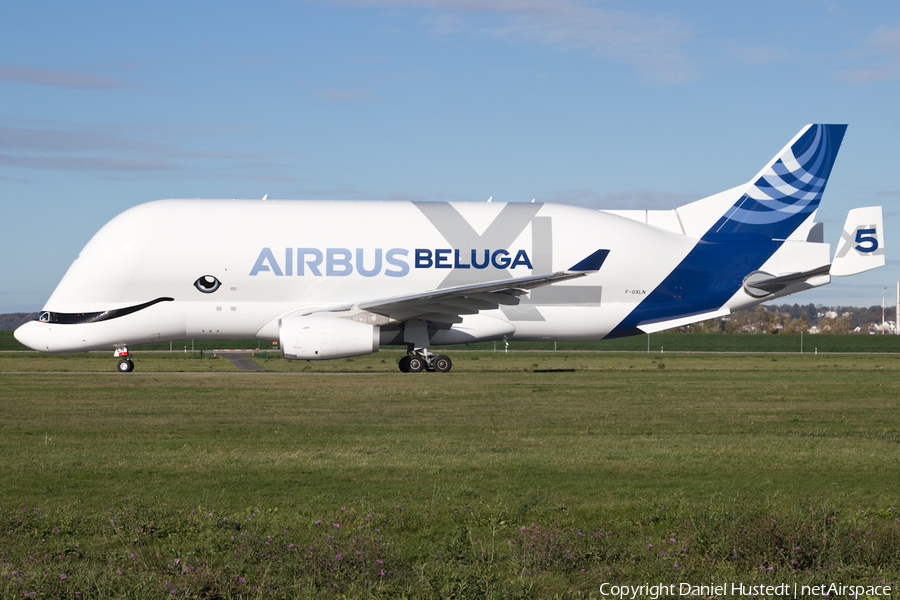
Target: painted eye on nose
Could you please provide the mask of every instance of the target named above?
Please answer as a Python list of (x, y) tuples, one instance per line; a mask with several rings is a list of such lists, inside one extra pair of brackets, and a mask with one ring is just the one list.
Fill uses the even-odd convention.
[(200, 292), (209, 294), (215, 292), (221, 286), (221, 282), (215, 277), (210, 275), (199, 277), (194, 283), (194, 285)]

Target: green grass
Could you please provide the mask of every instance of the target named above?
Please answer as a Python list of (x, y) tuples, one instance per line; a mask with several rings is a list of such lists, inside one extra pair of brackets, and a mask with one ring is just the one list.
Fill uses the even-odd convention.
[[(652, 352), (659, 352), (661, 347), (670, 352), (747, 352), (800, 353), (802, 344), (803, 353), (825, 352), (880, 353), (900, 352), (900, 336), (864, 335), (802, 335), (782, 334), (777, 335), (662, 333), (643, 335), (607, 340), (570, 342), (510, 342), (510, 349), (514, 351), (524, 350), (551, 351), (555, 348), (559, 351), (610, 351), (647, 352), (648, 346)], [(170, 342), (135, 346), (129, 349), (137, 351), (167, 351), (171, 349), (176, 352), (222, 349), (258, 349), (262, 351), (271, 350), (271, 342), (256, 340), (181, 340)], [(444, 352), (451, 353), (460, 349), (503, 352), (503, 341), (444, 347)], [(0, 331), (0, 351), (27, 351), (28, 349), (15, 340), (12, 332)]]
[[(457, 352), (449, 375), (397, 373), (398, 352), (313, 364), (256, 357), (265, 373), (240, 374), (227, 359), (163, 353), (138, 353), (135, 373), (115, 374), (113, 356), (97, 354), (50, 357), (34, 354), (0, 354), (0, 598), (23, 597), (23, 590), (40, 591), (40, 597), (172, 597), (215, 598), (279, 597), (593, 597), (604, 581), (623, 584), (735, 581), (743, 582), (858, 583), (900, 577), (900, 482), (900, 355), (750, 355), (527, 352)], [(345, 372), (300, 373), (311, 368)]]

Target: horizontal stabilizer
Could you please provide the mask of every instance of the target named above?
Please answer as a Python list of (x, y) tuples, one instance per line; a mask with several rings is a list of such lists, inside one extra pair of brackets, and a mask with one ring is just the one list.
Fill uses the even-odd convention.
[(849, 276), (885, 265), (882, 211), (881, 207), (853, 208), (849, 213), (841, 235), (841, 239), (829, 273), (834, 276)]
[(806, 284), (810, 287), (816, 287), (830, 283), (829, 269), (832, 265), (826, 265), (809, 271), (793, 273), (777, 276), (761, 271), (755, 271), (744, 278), (743, 285), (745, 291), (754, 298), (761, 298), (781, 292), (790, 286), (801, 284)]

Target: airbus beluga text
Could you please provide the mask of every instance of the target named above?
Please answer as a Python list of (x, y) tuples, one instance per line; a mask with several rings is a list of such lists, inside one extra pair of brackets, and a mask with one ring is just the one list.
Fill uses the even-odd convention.
[(748, 183), (672, 210), (605, 211), (542, 203), (475, 203), (185, 200), (155, 201), (126, 210), (103, 227), (79, 254), (37, 319), (16, 329), (15, 338), (35, 350), (66, 353), (114, 347), (120, 372), (133, 370), (128, 345), (191, 338), (254, 338), (279, 341), (284, 358), (311, 360), (339, 358), (376, 352), (381, 345), (405, 345), (408, 351), (398, 365), (403, 372), (451, 370), (450, 358), (429, 352), (430, 344), (455, 344), (489, 340), (589, 340), (653, 332), (729, 314), (786, 295), (830, 283), (831, 277), (851, 275), (885, 264), (881, 207), (851, 209), (833, 259), (815, 215), (847, 126), (809, 124)]

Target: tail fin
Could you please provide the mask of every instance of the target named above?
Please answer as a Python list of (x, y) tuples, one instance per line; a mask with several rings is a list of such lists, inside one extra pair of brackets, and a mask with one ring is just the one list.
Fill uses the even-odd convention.
[(736, 235), (768, 238), (778, 240), (785, 240), (816, 211), (846, 130), (846, 125), (833, 125), (813, 124), (806, 127), (752, 180), (744, 187), (742, 195), (719, 219), (704, 236), (707, 241), (720, 240), (723, 236), (732, 238)]
[[(830, 274), (847, 274), (876, 266), (877, 258), (865, 257), (865, 268), (842, 260), (840, 251), (832, 266), (828, 266), (828, 247), (818, 242), (820, 230), (813, 225), (814, 218), (847, 126), (813, 124), (806, 127), (748, 183), (674, 209), (686, 236), (700, 240), (662, 281), (607, 337), (613, 337), (686, 324), (757, 304), (765, 299), (828, 283)], [(856, 245), (856, 253), (875, 255), (881, 246), (880, 208), (877, 222), (869, 214), (848, 220), (845, 237)]]
[(830, 269), (830, 275), (837, 276), (845, 276), (860, 273), (884, 265), (885, 262), (881, 207), (867, 207), (853, 209), (849, 212), (842, 233), (838, 248)]

